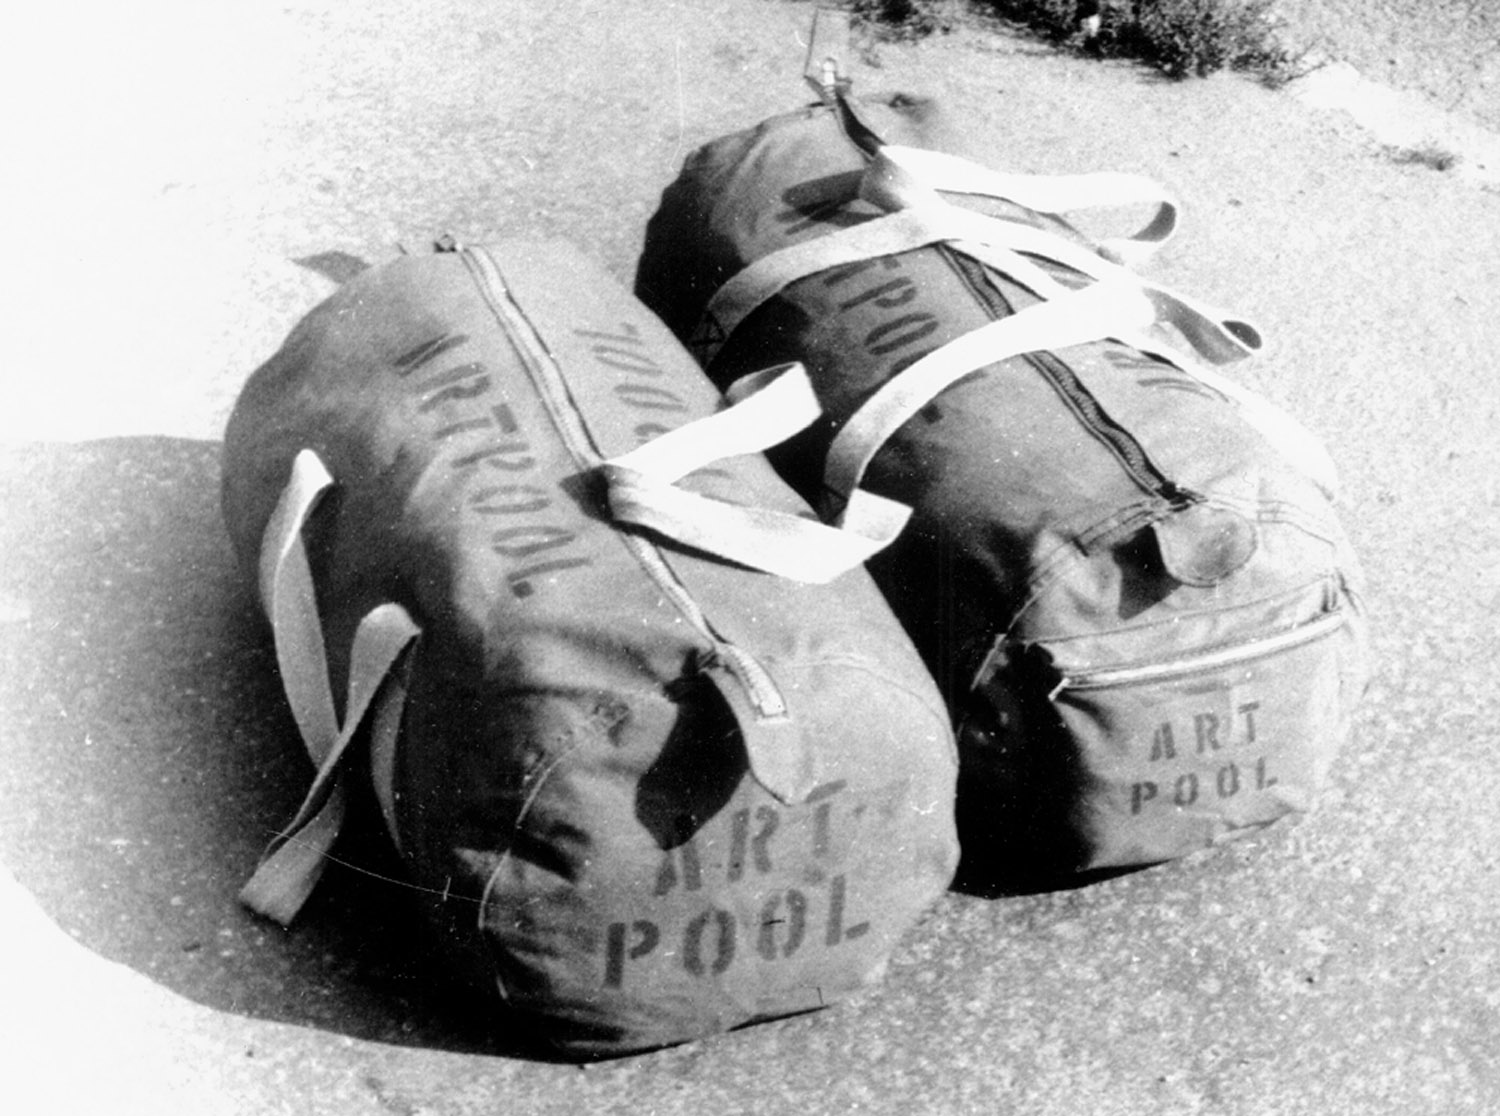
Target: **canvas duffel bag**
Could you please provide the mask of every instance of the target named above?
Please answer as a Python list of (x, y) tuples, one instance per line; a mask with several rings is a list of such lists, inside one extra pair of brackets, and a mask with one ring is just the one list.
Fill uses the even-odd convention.
[(481, 974), (526, 1026), (572, 1054), (597, 1055), (657, 1046), (830, 1003), (877, 979), (896, 940), (947, 886), (958, 857), (952, 813), (956, 760), (942, 698), (860, 562), (879, 543), (821, 525), (755, 451), (817, 413), (813, 395), (794, 368), (730, 410), (667, 330), (600, 270), (563, 245), (518, 243), (399, 259), (356, 277), (308, 315), (244, 389), (226, 430), (223, 509), (237, 552), (257, 576), (288, 700), (318, 772), (311, 793), (242, 895), (259, 912), (289, 922), (311, 890), (353, 790), (370, 784), (391, 835), (459, 970)]
[[(1362, 677), (1363, 634), (1355, 563), (1331, 505), (1334, 471), (1319, 443), (1287, 415), (1214, 370), (1260, 347), (1255, 328), (1128, 270), (1173, 232), (1177, 207), (1151, 182), (1131, 175), (1030, 176), (998, 173), (961, 156), (934, 102), (903, 95), (855, 100), (830, 90), (824, 102), (710, 143), (691, 155), (650, 223), (636, 291), (691, 346), (721, 389), (765, 361), (802, 360), (810, 370), (826, 416), (770, 457), (787, 479), (831, 520), (850, 517), (845, 498), (861, 484), (915, 509), (905, 535), (870, 567), (946, 693), (958, 730), (961, 765), (958, 810), (966, 876), (1116, 867), (1166, 860), (1306, 808), (1346, 735)], [(1105, 204), (1150, 205), (1151, 219), (1133, 236), (1092, 242), (1057, 214)]]

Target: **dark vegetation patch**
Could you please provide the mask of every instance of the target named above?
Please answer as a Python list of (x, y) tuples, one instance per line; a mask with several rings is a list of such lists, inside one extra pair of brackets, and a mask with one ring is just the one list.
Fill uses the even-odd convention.
[[(1104, 0), (1098, 3), (1074, 0), (871, 0), (852, 0), (851, 9), (856, 19), (884, 37), (909, 40), (951, 30), (964, 11), (987, 12), (1018, 25), (1047, 40), (1102, 56), (1135, 58), (1174, 78), (1202, 76), (1224, 69), (1247, 71), (1273, 83), (1286, 80), (1294, 62), (1277, 37), (1273, 0)], [(1085, 16), (1097, 13), (1097, 31), (1085, 25)]]

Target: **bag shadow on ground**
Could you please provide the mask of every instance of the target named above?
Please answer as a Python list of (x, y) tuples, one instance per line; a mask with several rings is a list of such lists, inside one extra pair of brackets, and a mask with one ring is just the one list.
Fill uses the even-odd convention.
[(313, 773), (279, 688), (269, 635), (219, 519), (219, 444), (164, 438), (121, 438), (77, 444), (37, 444), (0, 450), (0, 685), (0, 856), (53, 919), (83, 944), (194, 1001), (241, 1015), (315, 1027), (363, 1039), (457, 1051), (541, 1055), (448, 978), (373, 812), (355, 811), (315, 897), (289, 931), (249, 913), (235, 897), (277, 829), (293, 815)]

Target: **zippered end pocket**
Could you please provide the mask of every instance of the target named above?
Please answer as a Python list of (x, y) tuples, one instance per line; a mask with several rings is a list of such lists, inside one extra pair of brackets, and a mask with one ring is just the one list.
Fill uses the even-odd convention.
[(1035, 644), (1004, 662), (978, 684), (971, 699), (985, 708), (1025, 711), (1023, 724), (1008, 716), (970, 719), (973, 725), (989, 724), (991, 732), (961, 734), (969, 749), (1043, 750), (1025, 763), (1059, 774), (1052, 792), (1068, 802), (1076, 868), (1114, 868), (1156, 863), (1246, 834), (1310, 806), (1348, 732), (1350, 713), (1360, 686), (1359, 619), (1347, 602), (1297, 624), (1241, 643), (1212, 647), (1194, 654), (1094, 670), (1069, 668), (1044, 644)]

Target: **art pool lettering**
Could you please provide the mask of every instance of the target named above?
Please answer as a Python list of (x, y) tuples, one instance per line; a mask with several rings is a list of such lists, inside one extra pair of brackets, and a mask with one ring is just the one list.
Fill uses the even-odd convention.
[(1133, 783), (1130, 792), (1130, 813), (1135, 816), (1152, 804), (1185, 808), (1207, 799), (1228, 800), (1248, 791), (1263, 792), (1279, 782), (1263, 755), (1251, 763), (1245, 758), (1212, 766), (1202, 762), (1227, 749), (1243, 749), (1260, 742), (1257, 715), (1262, 703), (1256, 700), (1237, 703), (1233, 717), (1223, 717), (1219, 712), (1201, 711), (1186, 714), (1176, 722), (1161, 722), (1153, 733), (1147, 762), (1154, 765), (1183, 759), (1200, 765), (1197, 769), (1165, 774)]
[(869, 921), (849, 922), (848, 910), (850, 899), (847, 875), (837, 873), (821, 887), (793, 887), (773, 890), (761, 901), (754, 922), (743, 926), (733, 911), (717, 906), (706, 907), (674, 926), (647, 919), (611, 922), (606, 932), (603, 983), (606, 988), (623, 988), (630, 978), (632, 966), (650, 959), (677, 963), (690, 976), (697, 978), (722, 975), (738, 960), (745, 961), (752, 956), (771, 964), (786, 962), (814, 943), (830, 949), (860, 939), (872, 929)]
[[(665, 371), (657, 362), (634, 324), (627, 321), (607, 330), (595, 329), (574, 329), (574, 335), (590, 343), (589, 350), (594, 359), (606, 369), (651, 379), (661, 376)], [(689, 408), (686, 402), (674, 392), (657, 384), (632, 380), (625, 380), (614, 385), (612, 390), (615, 397), (633, 409), (648, 412), (687, 412)], [(645, 441), (669, 429), (657, 421), (637, 425), (634, 431), (639, 441)]]
[(663, 852), (653, 894), (660, 900), (702, 891), (710, 880), (748, 887), (750, 917), (742, 918), (722, 906), (711, 904), (681, 915), (610, 923), (605, 938), (603, 986), (620, 989), (628, 981), (633, 967), (650, 959), (658, 963), (676, 963), (693, 978), (720, 975), (737, 962), (783, 963), (809, 947), (834, 948), (870, 933), (871, 922), (853, 917), (850, 881), (845, 873), (826, 875), (818, 867), (800, 874), (799, 886), (756, 890), (773, 880), (781, 858), (830, 867), (838, 841), (848, 845), (866, 812), (875, 808), (867, 797), (839, 798), (846, 784), (840, 780), (815, 789), (804, 806), (789, 810), (766, 804), (736, 809), (709, 830), (682, 835), (676, 846)]
[[(639, 445), (670, 431), (677, 423), (663, 420), (668, 415), (690, 416), (691, 409), (687, 401), (671, 390), (649, 381), (665, 374), (636, 325), (626, 320), (608, 329), (573, 329), (574, 335), (588, 342), (590, 355), (609, 373), (645, 377), (647, 381), (625, 380), (612, 385), (612, 393), (617, 400), (642, 415), (631, 431)], [(694, 471), (699, 474), (730, 477), (725, 470), (708, 467)]]
[(1260, 757), (1251, 765), (1242, 766), (1234, 762), (1227, 763), (1210, 772), (1189, 771), (1161, 780), (1143, 780), (1132, 783), (1130, 795), (1130, 813), (1137, 816), (1152, 803), (1186, 808), (1208, 799), (1227, 800), (1247, 791), (1262, 792), (1277, 784), (1279, 779), (1270, 771), (1266, 757)]
[[(832, 269), (821, 276), (822, 285), (831, 291), (842, 287), (850, 293), (837, 304), (839, 312), (846, 312), (868, 304), (883, 309), (895, 309), (916, 301), (921, 292), (913, 280), (903, 273), (903, 265), (899, 257), (885, 256), (856, 262)], [(936, 344), (913, 348), (940, 328), (939, 315), (920, 309), (911, 309), (890, 319), (876, 324), (866, 332), (861, 342), (866, 352), (875, 357), (894, 357), (878, 376), (880, 381), (888, 380), (937, 349)], [(866, 282), (875, 281), (870, 286), (844, 286), (863, 276)]]
[(486, 524), (490, 552), (509, 561), (505, 581), (513, 596), (524, 599), (534, 593), (541, 577), (588, 566), (592, 560), (576, 552), (577, 532), (551, 518), (558, 510), (548, 489), (525, 478), (540, 464), (510, 404), (496, 400), (494, 378), (483, 361), (470, 360), (420, 376), (415, 374), (442, 356), (461, 353), (470, 338), (461, 333), (436, 336), (400, 355), (391, 363), (415, 400), (417, 414), (438, 421), (428, 438), (449, 453), (447, 468), (470, 474), (476, 485), (464, 498), (463, 511)]
[[(846, 204), (852, 200), (856, 191), (852, 188), (845, 194), (809, 204), (801, 200), (816, 183), (810, 182), (796, 184), (783, 192), (782, 199), (785, 207), (777, 211), (774, 220), (782, 226), (782, 234), (789, 239), (818, 226), (837, 228), (850, 227), (867, 219), (859, 213), (849, 211)], [(851, 175), (851, 183), (857, 182), (859, 174)]]
[[(415, 414), (434, 423), (427, 436), (447, 454), (447, 468), (472, 475), (474, 486), (463, 499), (463, 510), (487, 525), (490, 551), (508, 561), (506, 584), (517, 599), (532, 596), (544, 576), (591, 566), (591, 559), (578, 551), (578, 530), (558, 518), (567, 511), (535, 474), (540, 461), (512, 406), (498, 397), (495, 374), (481, 359), (465, 359), (471, 337), (458, 332), (437, 334), (403, 352), (390, 361), (394, 372), (414, 400)], [(631, 432), (639, 444), (673, 429), (675, 416), (690, 417), (688, 400), (656, 381), (666, 374), (636, 325), (627, 321), (605, 329), (574, 329), (602, 373), (610, 377), (612, 397), (639, 417)], [(708, 468), (698, 472), (728, 477), (724, 470)]]
[[(815, 862), (828, 859), (833, 852), (836, 796), (847, 785), (841, 780), (814, 789), (804, 806), (790, 812), (767, 804), (737, 809), (727, 816), (727, 843), (724, 839), (723, 825), (716, 825), (712, 831), (682, 834), (676, 845), (663, 851), (653, 893), (660, 898), (678, 889), (689, 891), (702, 890), (705, 880), (705, 863), (710, 861), (710, 850), (728, 848), (720, 863), (714, 860), (714, 872), (726, 883), (736, 883), (747, 878), (770, 875), (776, 870), (777, 850), (795, 843), (792, 854), (810, 853)], [(855, 800), (843, 811), (845, 823), (856, 824), (868, 808), (866, 801)]]
[[(1241, 702), (1236, 708), (1236, 716), (1240, 723), (1222, 717), (1216, 712), (1207, 711), (1194, 713), (1183, 723), (1191, 726), (1190, 732), (1183, 734), (1183, 740), (1192, 742), (1195, 755), (1202, 755), (1220, 750), (1237, 743), (1250, 744), (1257, 741), (1256, 713), (1261, 707), (1261, 701)], [(1178, 755), (1178, 734), (1172, 722), (1163, 722), (1154, 730), (1149, 758), (1151, 762), (1176, 759)], [(1243, 728), (1243, 736), (1238, 742), (1234, 739), (1238, 728)]]
[(1262, 755), (1252, 762), (1247, 757), (1213, 765), (1211, 760), (1224, 750), (1242, 750), (1260, 742), (1259, 715), (1261, 702), (1239, 702), (1230, 718), (1216, 711), (1187, 712), (1175, 721), (1162, 721), (1152, 733), (1147, 763), (1171, 763), (1180, 758), (1200, 765), (1191, 771), (1168, 772), (1130, 784), (1130, 812), (1136, 814), (1153, 804), (1163, 807), (1189, 807), (1207, 799), (1229, 799), (1247, 792), (1259, 792), (1277, 784), (1277, 778)]

